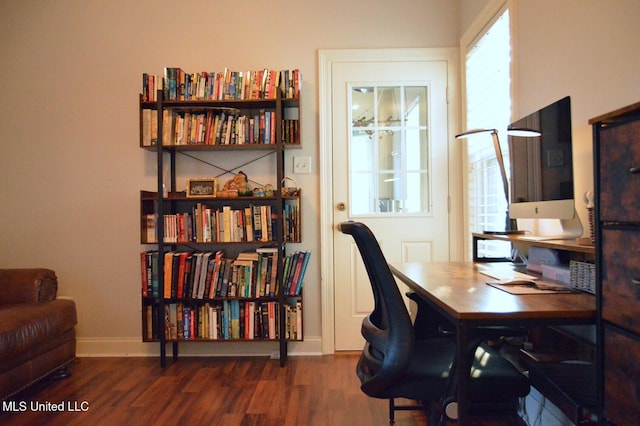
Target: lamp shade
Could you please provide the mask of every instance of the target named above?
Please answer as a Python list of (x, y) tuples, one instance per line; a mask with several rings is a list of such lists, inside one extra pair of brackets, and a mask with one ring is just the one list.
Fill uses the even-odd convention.
[(507, 134), (511, 136), (522, 137), (537, 137), (541, 136), (541, 132), (533, 129), (527, 128), (513, 127), (509, 127), (507, 130)]

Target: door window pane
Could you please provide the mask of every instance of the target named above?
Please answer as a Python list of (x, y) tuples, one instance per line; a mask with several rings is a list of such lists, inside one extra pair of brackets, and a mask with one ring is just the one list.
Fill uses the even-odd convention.
[(430, 198), (430, 146), (428, 122), (428, 86), (355, 85), (350, 90), (351, 123), (349, 147), (349, 157), (350, 215), (428, 214), (431, 212)]

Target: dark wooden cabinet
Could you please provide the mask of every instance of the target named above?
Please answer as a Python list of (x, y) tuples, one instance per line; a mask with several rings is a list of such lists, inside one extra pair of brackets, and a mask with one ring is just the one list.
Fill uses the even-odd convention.
[(640, 282), (637, 282), (640, 278), (640, 226), (636, 229), (630, 227), (618, 229), (602, 229), (602, 247), (606, 248), (602, 253), (602, 278), (601, 307), (602, 319), (622, 327), (640, 335)]
[[(599, 171), (599, 206), (600, 220), (610, 222), (633, 223), (640, 224), (640, 160), (640, 110), (627, 112), (622, 116), (604, 121), (596, 125), (597, 133), (597, 142), (600, 149), (598, 153)], [(628, 121), (634, 116), (637, 121)]]
[(604, 325), (604, 356), (605, 362), (603, 371), (604, 375), (604, 414), (607, 420), (617, 425), (625, 425), (638, 424), (640, 417), (640, 368), (640, 337), (636, 334), (628, 333), (614, 326)]
[(595, 217), (596, 221), (596, 261), (598, 321), (598, 356), (599, 386), (601, 390), (602, 422), (606, 424), (625, 425), (637, 423), (640, 418), (640, 102), (589, 120), (593, 128), (595, 162), (594, 166), (596, 199)]

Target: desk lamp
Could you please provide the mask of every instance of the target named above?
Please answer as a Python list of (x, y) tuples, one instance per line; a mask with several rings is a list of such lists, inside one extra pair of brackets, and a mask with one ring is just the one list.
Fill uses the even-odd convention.
[[(501, 175), (505, 199), (508, 206), (509, 202), (509, 185), (498, 135), (497, 129), (472, 129), (454, 136), (457, 139), (462, 139), (477, 135), (486, 134), (491, 134), (496, 157)], [(484, 231), (485, 234), (513, 235), (518, 234), (522, 234), (525, 232), (517, 230), (517, 224), (515, 219), (510, 219), (508, 207), (505, 213), (505, 231)], [(514, 128), (510, 127), (507, 131), (508, 135), (524, 137), (536, 137), (542, 134), (535, 130), (524, 128)]]

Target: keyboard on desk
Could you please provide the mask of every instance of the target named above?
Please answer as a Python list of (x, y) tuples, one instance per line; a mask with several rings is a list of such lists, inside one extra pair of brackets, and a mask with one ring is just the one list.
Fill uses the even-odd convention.
[(538, 276), (530, 275), (513, 270), (513, 267), (509, 265), (486, 264), (478, 264), (478, 272), (482, 274), (490, 277), (496, 280), (502, 281), (517, 280), (537, 280)]

